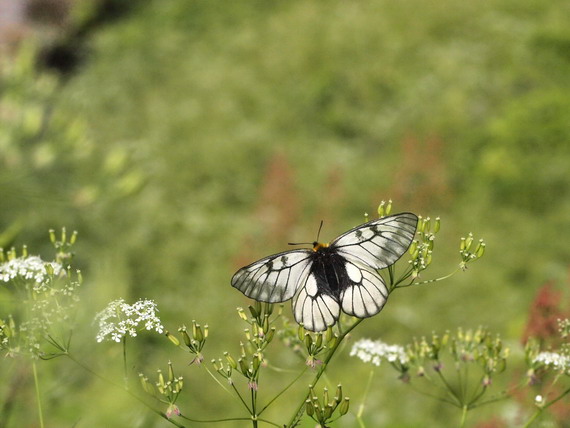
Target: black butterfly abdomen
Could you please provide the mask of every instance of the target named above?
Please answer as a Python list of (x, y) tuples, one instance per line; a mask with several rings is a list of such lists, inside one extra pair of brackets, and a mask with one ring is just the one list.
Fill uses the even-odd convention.
[(313, 261), (311, 272), (317, 280), (317, 287), (319, 292), (334, 296), (338, 299), (342, 290), (345, 289), (348, 283), (348, 275), (346, 271), (345, 262), (344, 258), (338, 254), (335, 249), (328, 247), (323, 247), (315, 251), (312, 257)]

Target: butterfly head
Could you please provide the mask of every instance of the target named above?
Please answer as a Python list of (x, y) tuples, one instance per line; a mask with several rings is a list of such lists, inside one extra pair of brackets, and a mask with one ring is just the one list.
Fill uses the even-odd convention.
[(328, 243), (319, 243), (318, 241), (314, 241), (313, 244), (313, 251), (316, 252), (324, 248), (330, 247)]

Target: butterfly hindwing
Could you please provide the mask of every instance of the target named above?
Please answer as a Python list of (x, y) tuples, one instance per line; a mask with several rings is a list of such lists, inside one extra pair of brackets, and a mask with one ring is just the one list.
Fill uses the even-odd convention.
[(237, 271), (232, 278), (231, 284), (247, 296), (258, 301), (275, 303), (285, 301), (291, 299), (299, 287), (300, 282), (307, 278), (310, 268), (311, 250), (301, 249), (279, 253), (265, 258), (255, 262)]
[(340, 293), (340, 301), (343, 312), (360, 318), (364, 318), (372, 316), (378, 313), (383, 307), (387, 300), (388, 292), (385, 282), (377, 272), (362, 265), (357, 264), (347, 260), (346, 265), (346, 269), (348, 280)]
[(293, 303), (293, 311), (295, 319), (298, 323), (302, 323), (307, 330), (316, 331), (322, 331), (335, 324), (340, 314), (340, 304), (335, 296), (323, 291), (318, 283), (318, 279), (312, 271), (305, 279), (301, 285)]
[(331, 247), (335, 248), (338, 254), (355, 263), (366, 265), (376, 270), (385, 268), (393, 264), (406, 252), (414, 237), (417, 224), (417, 216), (411, 213), (404, 213), (386, 217), (366, 223), (350, 230), (337, 238), (331, 243)]

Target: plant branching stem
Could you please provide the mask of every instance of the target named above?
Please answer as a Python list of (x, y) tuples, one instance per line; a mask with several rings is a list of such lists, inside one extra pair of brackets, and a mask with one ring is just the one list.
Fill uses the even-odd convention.
[(467, 405), (463, 405), (462, 410), (461, 419), (459, 427), (462, 428), (465, 426), (466, 418), (468, 410), (468, 406)]
[[(364, 320), (362, 319), (358, 319), (354, 323), (347, 328), (347, 330), (342, 333), (334, 347), (332, 348), (320, 367), (311, 384), (315, 386), (326, 369), (330, 360), (331, 360), (334, 355), (346, 336), (357, 326)], [(304, 396), (292, 417), (286, 427), (292, 428), (302, 415), (304, 406), (305, 406), (305, 401), (309, 398), (310, 392), (304, 395)]]
[(71, 354), (67, 352), (64, 355), (71, 359), (77, 365), (95, 377), (103, 381), (116, 388), (126, 392), (126, 393), (162, 418), (179, 428), (186, 428), (174, 420), (167, 417), (165, 413), (158, 410), (153, 407), (140, 397), (135, 394), (131, 391), (127, 389), (123, 386), (105, 377), (93, 370), (89, 367), (78, 360)]
[(258, 415), (260, 415), (276, 400), (284, 393), (294, 384), (295, 384), (298, 379), (306, 372), (307, 368), (306, 366), (289, 384), (274, 397), (259, 411)]
[(34, 381), (38, 411), (39, 422), (40, 424), (40, 428), (44, 428), (43, 411), (42, 412), (41, 396), (39, 386), (39, 381), (37, 371), (36, 362), (32, 360), (32, 365)]
[[(253, 419), (245, 417), (227, 418), (219, 419), (205, 420), (193, 419), (188, 417), (181, 414), (180, 417), (191, 422), (198, 423), (211, 423), (231, 421), (250, 421)], [(262, 418), (257, 418), (257, 421), (263, 422), (270, 425), (280, 428), (283, 426), (273, 422)]]

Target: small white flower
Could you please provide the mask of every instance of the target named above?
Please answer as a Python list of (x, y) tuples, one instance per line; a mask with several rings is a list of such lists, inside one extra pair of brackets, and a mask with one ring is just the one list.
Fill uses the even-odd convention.
[(350, 353), (351, 356), (356, 356), (365, 362), (370, 362), (378, 367), (383, 359), (391, 363), (397, 362), (402, 365), (407, 364), (409, 360), (403, 347), (398, 345), (389, 345), (379, 341), (373, 341), (369, 339), (361, 339), (354, 344)]
[(562, 372), (570, 372), (570, 356), (564, 355), (554, 352), (541, 352), (534, 358), (533, 363), (540, 367), (549, 368)]
[(537, 395), (535, 398), (535, 405), (539, 406), (539, 407), (543, 405), (544, 403), (544, 397), (541, 395)]
[(120, 342), (127, 334), (132, 337), (136, 337), (139, 330), (153, 330), (160, 334), (165, 330), (157, 315), (158, 309), (156, 303), (151, 300), (140, 300), (131, 305), (127, 304), (122, 298), (109, 303), (106, 308), (95, 316), (95, 321), (99, 322), (99, 331), (96, 337), (97, 342), (101, 342), (105, 340)]
[(52, 267), (54, 275), (59, 275), (63, 268), (59, 263), (53, 262), (46, 262), (37, 256), (30, 256), (26, 257), (19, 257), (0, 264), (0, 281), (5, 282), (9, 282), (19, 278), (25, 280), (34, 280), (34, 289), (41, 290), (48, 280), (48, 274), (46, 270), (46, 266), (48, 263)]

